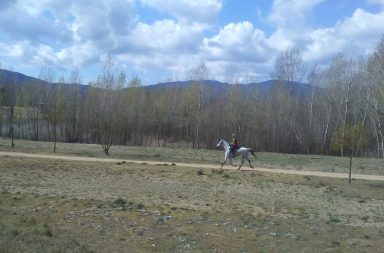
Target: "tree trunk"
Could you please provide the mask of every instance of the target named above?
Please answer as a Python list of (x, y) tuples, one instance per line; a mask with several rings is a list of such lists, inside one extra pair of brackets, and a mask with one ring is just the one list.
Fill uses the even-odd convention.
[(54, 134), (54, 153), (56, 153), (56, 149), (57, 137), (57, 127), (56, 122), (53, 126), (54, 128), (54, 132), (53, 130)]
[(39, 108), (37, 108), (36, 113), (36, 128), (35, 141), (38, 141), (39, 137), (38, 139), (39, 133)]
[(349, 184), (351, 184), (351, 176), (352, 162), (353, 154), (353, 150), (351, 150), (350, 158), (349, 169)]
[(13, 124), (14, 116), (14, 106), (11, 106), (11, 112), (10, 121), (11, 127), (10, 131), (11, 137), (11, 146), (13, 149), (15, 145), (14, 144), (14, 122)]

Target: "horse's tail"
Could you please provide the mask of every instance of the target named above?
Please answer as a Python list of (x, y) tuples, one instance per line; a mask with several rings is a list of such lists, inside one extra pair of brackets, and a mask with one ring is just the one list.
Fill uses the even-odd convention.
[(257, 159), (256, 155), (253, 149), (249, 149), (249, 152)]

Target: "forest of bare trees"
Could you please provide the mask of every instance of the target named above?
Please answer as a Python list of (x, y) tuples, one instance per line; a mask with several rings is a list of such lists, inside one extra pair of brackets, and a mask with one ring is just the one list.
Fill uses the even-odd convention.
[[(229, 138), (231, 133), (236, 132), (241, 145), (252, 147), (259, 151), (317, 154), (344, 154), (343, 147), (335, 151), (331, 148), (337, 132), (343, 136), (345, 127), (355, 126), (366, 129), (366, 145), (357, 148), (359, 155), (380, 157), (384, 155), (384, 36), (374, 52), (365, 59), (356, 59), (342, 53), (338, 54), (326, 68), (314, 67), (308, 69), (304, 66), (301, 52), (295, 48), (291, 48), (277, 56), (271, 76), (275, 81), (271, 90), (262, 94), (256, 89), (251, 90), (243, 85), (232, 81), (226, 92), (218, 92), (204, 82), (209, 78), (209, 68), (203, 63), (191, 70), (188, 77), (190, 84), (183, 88), (155, 89), (146, 89), (137, 77), (129, 80), (124, 72), (117, 72), (111, 57), (107, 59), (102, 70), (97, 79), (86, 86), (76, 85), (81, 83), (79, 70), (74, 70), (66, 80), (64, 77), (56, 78), (54, 70), (47, 68), (42, 69), (40, 79), (53, 84), (49, 85), (39, 82), (17, 85), (12, 80), (1, 84), (0, 93), (2, 104), (0, 119), (0, 135), (11, 139), (14, 146), (14, 138), (57, 142), (101, 143), (104, 153), (109, 154), (111, 145), (140, 145), (173, 147), (214, 148), (219, 138)], [(305, 96), (293, 92), (292, 83), (305, 81), (308, 85)]]

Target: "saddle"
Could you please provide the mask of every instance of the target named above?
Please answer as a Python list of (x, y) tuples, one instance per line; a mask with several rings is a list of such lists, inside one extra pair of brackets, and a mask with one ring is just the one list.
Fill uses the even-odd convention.
[(239, 146), (235, 146), (234, 148), (232, 145), (230, 150), (232, 154), (235, 154), (236, 151), (240, 149), (240, 147)]

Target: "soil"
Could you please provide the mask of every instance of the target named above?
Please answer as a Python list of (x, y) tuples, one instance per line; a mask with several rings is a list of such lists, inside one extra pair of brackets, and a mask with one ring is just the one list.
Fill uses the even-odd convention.
[(355, 178), (350, 186), (346, 179), (326, 177), (329, 173), (314, 176), (303, 171), (294, 171), (295, 174), (282, 174), (289, 171), (271, 170), (279, 173), (268, 173), (263, 168), (236, 170), (227, 166), (223, 171), (218, 170), (218, 166), (193, 164), (105, 159), (89, 157), (74, 157), (0, 152), (0, 252), (207, 252), (384, 252), (384, 197), (383, 193), (384, 183), (375, 176), (373, 180)]
[[(21, 157), (39, 158), (48, 159), (57, 159), (61, 160), (82, 161), (105, 162), (117, 163), (118, 162), (134, 163), (138, 164), (161, 165), (170, 165), (182, 167), (189, 167), (209, 169), (216, 169), (219, 167), (216, 165), (203, 164), (185, 163), (177, 163), (162, 161), (157, 161), (129, 160), (100, 158), (79, 156), (46, 155), (40, 154), (35, 154), (15, 152), (0, 152), (0, 156)], [(259, 167), (250, 168), (245, 166), (240, 170), (252, 171), (287, 174), (295, 175), (312, 176), (324, 177), (339, 178), (348, 178), (348, 174), (344, 173), (328, 172), (308, 171), (289, 169), (281, 169), (273, 168), (275, 169)], [(352, 175), (352, 179), (375, 180), (380, 181), (384, 181), (384, 176), (377, 175), (355, 174)], [(228, 170), (237, 170), (237, 167), (223, 166), (223, 169)]]

